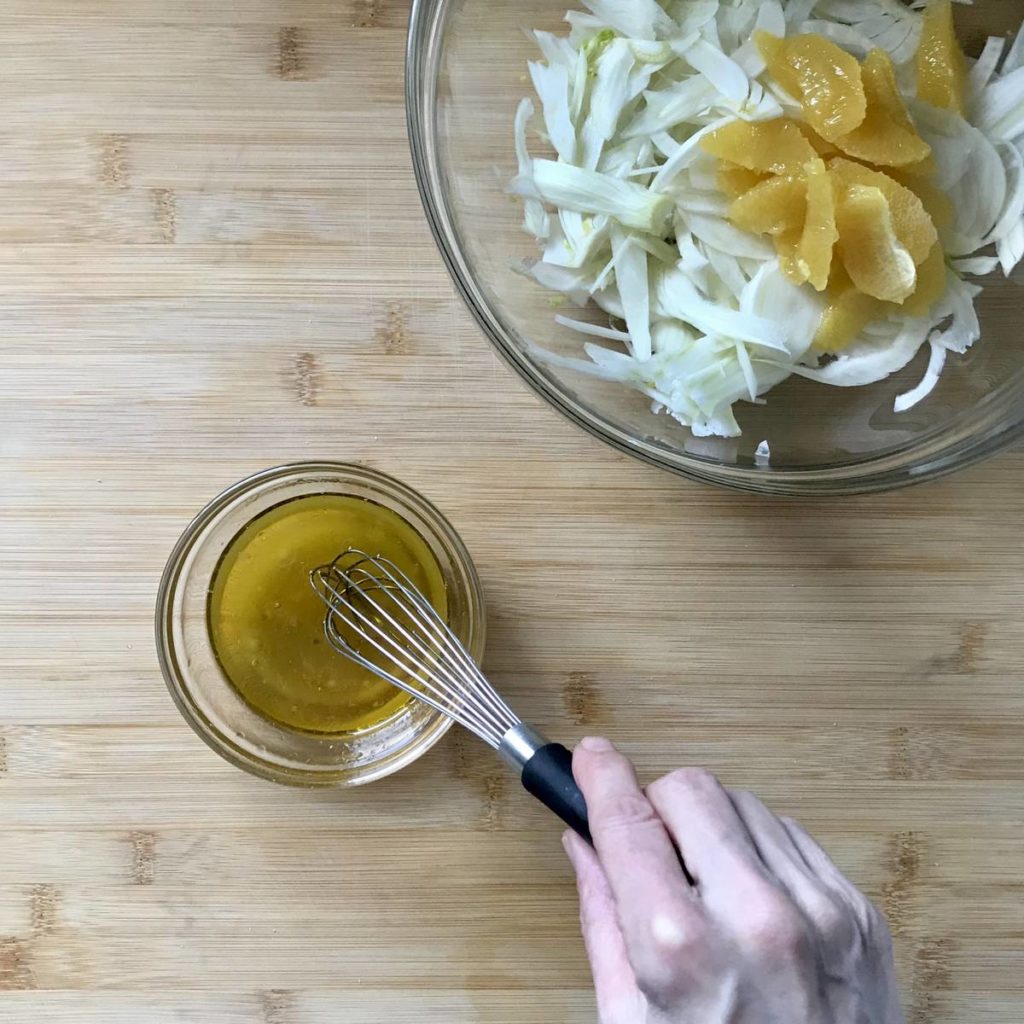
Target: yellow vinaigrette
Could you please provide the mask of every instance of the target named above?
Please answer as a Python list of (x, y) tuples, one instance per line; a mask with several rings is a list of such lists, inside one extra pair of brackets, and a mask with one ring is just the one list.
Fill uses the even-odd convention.
[(330, 561), (351, 546), (392, 559), (412, 580), (444, 618), (447, 614), (447, 596), (442, 571), (429, 547), (416, 530), (395, 512), (371, 501), (353, 496), (325, 494), (298, 498), (279, 505), (250, 522), (228, 546), (214, 574), (208, 601), (209, 634), (221, 669), (243, 699), (261, 715), (287, 727), (319, 733), (347, 733), (373, 726), (400, 710), (411, 698), (333, 650), (323, 635), (324, 605), (309, 583), (309, 570)]

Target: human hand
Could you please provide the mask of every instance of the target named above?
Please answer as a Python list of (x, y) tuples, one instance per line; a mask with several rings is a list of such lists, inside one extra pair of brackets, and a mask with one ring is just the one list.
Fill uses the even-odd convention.
[(593, 974), (601, 1024), (902, 1024), (890, 935), (884, 918), (797, 823), (776, 817), (751, 793), (725, 790), (710, 773), (697, 769), (679, 769), (641, 790), (630, 762), (605, 739), (585, 739), (574, 752), (573, 771), (587, 801), (594, 848), (570, 832), (562, 840), (577, 875), (583, 935)]

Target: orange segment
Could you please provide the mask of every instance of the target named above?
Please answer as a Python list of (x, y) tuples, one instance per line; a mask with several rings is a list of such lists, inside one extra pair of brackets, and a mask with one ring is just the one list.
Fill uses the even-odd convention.
[(942, 297), (946, 289), (947, 275), (945, 255), (941, 245), (936, 244), (927, 258), (918, 268), (918, 278), (915, 292), (902, 304), (902, 311), (912, 316), (919, 317), (927, 316), (936, 302)]
[(801, 102), (802, 94), (799, 81), (787, 58), (786, 40), (759, 28), (754, 34), (754, 41), (767, 65), (767, 70), (781, 87), (797, 102)]
[(807, 124), (800, 124), (799, 127), (802, 133), (811, 145), (817, 154), (822, 157), (830, 157), (842, 155), (841, 151), (832, 143), (824, 139), (819, 135)]
[(910, 254), (915, 264), (920, 264), (926, 259), (938, 239), (938, 233), (920, 198), (912, 191), (888, 175), (843, 158), (834, 158), (827, 163), (839, 185), (848, 190), (858, 186), (873, 188), (882, 192), (891, 211), (891, 219), (899, 242)]
[(946, 289), (946, 268), (943, 250), (938, 244), (918, 270), (918, 282), (915, 291), (902, 305), (884, 302), (856, 289), (842, 265), (838, 266), (830, 282), (827, 294), (828, 301), (814, 341), (815, 350), (834, 354), (842, 351), (857, 338), (868, 324), (894, 310), (914, 316), (926, 316)]
[[(703, 149), (721, 161), (717, 174), (718, 188), (732, 199), (728, 219), (740, 229), (772, 238), (783, 274), (797, 285), (808, 284), (823, 294), (827, 305), (813, 344), (820, 352), (837, 353), (849, 346), (870, 322), (894, 313), (926, 317), (945, 292), (948, 271), (936, 224), (948, 225), (954, 213), (948, 196), (934, 184), (935, 166), (930, 147), (918, 133), (902, 97), (892, 59), (884, 50), (872, 50), (862, 65), (825, 38), (807, 35), (782, 39), (760, 31), (754, 37), (775, 82), (801, 104), (804, 119), (797, 121), (783, 117), (767, 122), (736, 121), (703, 138)], [(923, 99), (945, 106), (962, 102), (964, 59), (952, 31), (950, 0), (930, 0), (918, 68)]]
[(867, 105), (859, 62), (831, 41), (816, 35), (801, 35), (782, 40), (760, 30), (754, 37), (770, 73), (782, 87), (801, 103), (806, 120), (823, 139), (832, 141), (852, 131), (864, 121)]
[(917, 280), (915, 263), (910, 253), (897, 236), (888, 200), (880, 188), (863, 185), (854, 185), (848, 188), (838, 203), (836, 218), (840, 236), (838, 246), (844, 268), (859, 291), (884, 301), (901, 303), (914, 292)]
[(728, 216), (735, 225), (755, 234), (766, 234), (778, 237), (801, 233), (803, 229), (807, 208), (807, 185), (802, 178), (791, 175), (773, 177), (757, 185), (731, 203)]
[(907, 175), (917, 177), (933, 177), (938, 173), (938, 168), (933, 156), (929, 156), (922, 160), (905, 165), (899, 169)]
[(927, 179), (908, 173), (909, 169), (898, 170), (892, 169), (887, 172), (892, 178), (919, 197), (924, 209), (938, 229), (942, 230), (953, 223), (954, 211), (952, 202), (944, 191)]
[(734, 198), (742, 195), (762, 182), (767, 180), (768, 176), (759, 172), (750, 170), (746, 168), (723, 163), (719, 168), (717, 174), (717, 184), (721, 191)]
[(967, 77), (965, 57), (956, 37), (951, 0), (929, 0), (924, 14), (922, 34), (916, 58), (918, 98), (932, 105), (960, 114), (964, 114)]
[(780, 268), (785, 276), (794, 284), (801, 285), (807, 282), (806, 268), (802, 265), (798, 253), (801, 232), (796, 232), (777, 238), (775, 242)]
[(753, 123), (737, 120), (702, 138), (701, 145), (706, 152), (749, 170), (777, 174), (798, 173), (805, 163), (814, 158), (815, 152), (794, 123), (783, 118), (770, 121)]
[(836, 211), (833, 180), (822, 160), (818, 159), (806, 165), (805, 193), (806, 197), (806, 216), (796, 255), (799, 267), (805, 278), (818, 291), (823, 291), (828, 284), (833, 254), (833, 248), (838, 238), (835, 215)]
[(883, 302), (856, 289), (851, 283), (831, 297), (825, 309), (813, 345), (820, 352), (837, 353), (848, 347), (860, 334), (869, 323), (883, 315), (886, 307)]
[(796, 36), (787, 42), (787, 57), (797, 76), (802, 92), (802, 103), (808, 123), (828, 142), (855, 129), (866, 117), (866, 101), (860, 67), (855, 58), (830, 41), (812, 35)]
[(774, 237), (783, 273), (797, 284), (809, 282), (820, 292), (828, 283), (833, 248), (837, 237), (833, 181), (822, 160), (816, 159), (806, 163), (803, 175), (775, 176), (757, 185), (735, 200), (729, 210), (729, 219), (739, 227), (755, 234), (766, 234)]
[(863, 85), (867, 103), (866, 115), (862, 123), (852, 131), (835, 139), (835, 145), (848, 154), (877, 165), (904, 166), (918, 163), (931, 156), (931, 148), (920, 136), (913, 125), (899, 92), (894, 67), (891, 59), (885, 51), (876, 49), (869, 54), (862, 67)]

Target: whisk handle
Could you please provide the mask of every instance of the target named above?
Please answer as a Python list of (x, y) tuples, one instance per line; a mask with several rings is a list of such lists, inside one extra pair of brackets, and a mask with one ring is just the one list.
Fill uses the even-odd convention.
[(572, 753), (560, 743), (550, 742), (538, 748), (522, 767), (521, 780), (525, 789), (545, 805), (589, 843), (591, 838), (585, 801), (572, 773)]

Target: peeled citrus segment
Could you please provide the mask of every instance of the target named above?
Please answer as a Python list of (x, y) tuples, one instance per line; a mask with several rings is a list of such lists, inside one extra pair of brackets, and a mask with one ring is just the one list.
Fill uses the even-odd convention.
[(929, 0), (924, 13), (921, 39), (916, 56), (917, 76), (917, 95), (919, 99), (932, 105), (960, 114), (964, 113), (967, 82), (966, 61), (956, 36), (951, 0)]
[(770, 235), (775, 239), (781, 267), (788, 278), (798, 284), (809, 281), (819, 292), (827, 286), (837, 232), (835, 221), (835, 190), (832, 177), (821, 159), (816, 157), (805, 164), (801, 174), (777, 175), (760, 182), (735, 199), (729, 209), (729, 218), (737, 227), (758, 235)]
[(881, 300), (900, 303), (913, 293), (917, 282), (916, 265), (910, 253), (897, 237), (888, 200), (880, 188), (863, 185), (852, 185), (837, 205), (836, 218), (840, 236), (838, 246), (843, 265), (858, 290)]
[(892, 59), (884, 50), (876, 49), (869, 54), (862, 67), (863, 85), (867, 103), (866, 115), (862, 123), (852, 131), (835, 139), (835, 145), (846, 153), (874, 164), (886, 166), (905, 166), (919, 163), (931, 156), (931, 148), (920, 136), (912, 123), (899, 91)]
[(851, 284), (829, 298), (813, 343), (817, 351), (835, 354), (847, 348), (860, 334), (869, 323), (883, 315), (886, 307), (882, 301), (861, 292)]
[(798, 249), (803, 231), (802, 226), (775, 237), (774, 242), (779, 261), (780, 268), (786, 277), (794, 284), (801, 285), (807, 282), (807, 275), (799, 260)]
[(941, 244), (936, 244), (927, 258), (917, 269), (917, 285), (914, 292), (906, 299), (901, 308), (902, 312), (915, 317), (923, 317), (928, 315), (934, 305), (945, 293), (947, 281), (947, 273), (945, 257)]
[(903, 166), (898, 169), (910, 176), (928, 178), (934, 177), (938, 172), (938, 167), (933, 156), (930, 155), (922, 160), (910, 163)]
[(807, 208), (807, 185), (803, 178), (793, 175), (774, 176), (757, 185), (731, 203), (728, 216), (735, 225), (755, 234), (767, 234), (777, 237), (798, 234), (803, 230)]
[(784, 118), (754, 123), (737, 120), (704, 137), (700, 142), (705, 152), (749, 170), (776, 174), (798, 173), (806, 162), (814, 158), (815, 152), (794, 123)]
[(852, 131), (863, 122), (866, 115), (867, 103), (859, 64), (855, 58), (827, 39), (816, 35), (800, 35), (781, 40), (762, 30), (755, 33), (755, 40), (766, 63), (769, 74), (802, 105), (805, 119), (822, 138), (830, 142)]
[(836, 210), (834, 182), (823, 161), (819, 159), (809, 163), (805, 169), (806, 215), (802, 235), (796, 252), (801, 271), (806, 274), (806, 280), (818, 291), (823, 291), (828, 284), (833, 256), (833, 249), (838, 237), (835, 215)]
[(788, 234), (774, 240), (780, 268), (788, 280), (797, 285), (806, 284), (807, 278), (806, 265), (802, 264), (799, 255), (800, 232)]
[(842, 155), (842, 151), (832, 143), (824, 139), (819, 135), (807, 124), (800, 124), (799, 127), (801, 132), (805, 137), (818, 155), (825, 158)]
[(909, 173), (910, 169), (894, 170), (887, 172), (893, 179), (918, 196), (924, 209), (939, 231), (953, 224), (954, 210), (952, 202), (945, 192), (926, 178)]
[(717, 183), (720, 190), (726, 194), (734, 198), (744, 194), (767, 179), (768, 175), (742, 167), (722, 163), (717, 172)]
[(799, 103), (803, 97), (800, 84), (794, 68), (790, 65), (787, 55), (786, 40), (759, 28), (754, 34), (754, 41), (763, 59), (765, 60), (768, 72), (783, 89)]
[(828, 40), (812, 35), (792, 37), (787, 43), (787, 56), (796, 73), (802, 92), (802, 103), (807, 121), (821, 137), (831, 142), (856, 128), (866, 117), (866, 101), (860, 67), (856, 59)]
[(842, 158), (834, 158), (827, 163), (838, 184), (848, 191), (857, 186), (863, 186), (877, 189), (882, 192), (891, 211), (891, 219), (899, 242), (910, 254), (915, 264), (920, 264), (926, 259), (938, 239), (938, 233), (920, 198), (912, 191), (885, 173), (868, 168), (861, 164)]

